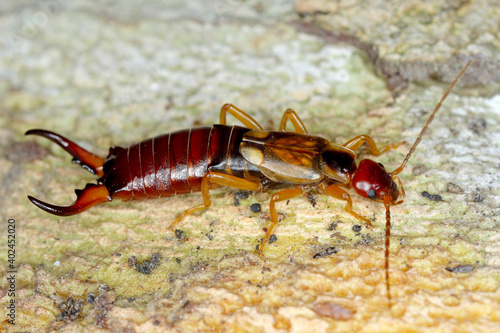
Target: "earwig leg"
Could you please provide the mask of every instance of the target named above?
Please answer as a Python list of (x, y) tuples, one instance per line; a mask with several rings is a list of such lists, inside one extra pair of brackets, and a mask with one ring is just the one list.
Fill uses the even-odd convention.
[(207, 175), (206, 175), (211, 183), (234, 188), (252, 191), (256, 191), (261, 187), (260, 182), (255, 182), (244, 179), (230, 175), (215, 172), (211, 172)]
[(404, 187), (402, 182), (398, 176), (395, 175), (391, 177), (393, 180), (398, 182), (398, 185), (400, 190), (401, 200), (399, 200), (395, 203), (392, 203), (392, 205), (398, 205), (404, 202), (405, 198), (405, 192)]
[(100, 177), (104, 176), (103, 175), (103, 166), (105, 159), (95, 155), (89, 152), (70, 140), (56, 133), (50, 131), (39, 129), (33, 129), (26, 132), (25, 135), (36, 135), (44, 137), (56, 143), (71, 155), (73, 156), (73, 162), (78, 164), (88, 171)]
[(105, 185), (87, 184), (83, 190), (74, 190), (77, 195), (77, 200), (71, 205), (66, 207), (49, 204), (28, 195), (28, 198), (32, 203), (41, 209), (51, 214), (62, 216), (71, 216), (82, 212), (90, 208), (95, 205), (112, 200), (108, 190)]
[(226, 104), (221, 108), (220, 115), (220, 125), (226, 125), (226, 118), (228, 112), (230, 114), (243, 123), (247, 127), (253, 129), (258, 129), (263, 130), (260, 124), (249, 115), (237, 107), (232, 104)]
[(211, 205), (211, 200), (209, 190), (209, 175), (211, 174), (208, 174), (203, 177), (201, 184), (201, 192), (203, 200), (203, 204), (190, 208), (185, 211), (181, 214), (172, 222), (168, 228), (169, 229), (171, 229), (186, 216), (191, 214), (199, 210), (205, 209), (210, 207)]
[(258, 254), (262, 254), (265, 246), (268, 242), (274, 228), (279, 222), (278, 215), (275, 207), (275, 203), (281, 201), (288, 200), (297, 197), (303, 193), (303, 189), (299, 187), (292, 189), (287, 189), (280, 191), (276, 193), (271, 197), (270, 204), (271, 225), (269, 227), (266, 233), (263, 241), (260, 245), (258, 249)]
[(378, 156), (383, 153), (391, 149), (394, 149), (401, 145), (405, 143), (404, 141), (388, 145), (378, 149), (374, 141), (370, 136), (366, 135), (360, 135), (350, 140), (343, 145), (344, 147), (355, 151), (365, 142), (369, 145), (370, 151), (372, 155)]
[(321, 192), (325, 194), (340, 200), (346, 201), (345, 211), (352, 215), (358, 220), (364, 222), (369, 226), (372, 227), (372, 225), (370, 221), (364, 217), (358, 214), (352, 210), (352, 200), (350, 195), (344, 190), (336, 185), (332, 185), (328, 186), (320, 186), (319, 189)]
[(209, 183), (212, 183), (224, 186), (253, 191), (259, 189), (260, 183), (253, 182), (233, 176), (225, 174), (219, 173), (210, 172), (204, 176), (201, 183), (201, 192), (203, 200), (203, 204), (190, 208), (185, 211), (174, 220), (167, 229), (172, 229), (175, 225), (185, 217), (199, 210), (205, 209), (211, 207), (211, 200), (209, 190), (210, 188)]
[(296, 132), (298, 133), (307, 134), (308, 132), (300, 118), (295, 111), (291, 109), (287, 109), (284, 113), (281, 122), (279, 129), (281, 131), (286, 131), (286, 127), (288, 119), (291, 122), (294, 127)]

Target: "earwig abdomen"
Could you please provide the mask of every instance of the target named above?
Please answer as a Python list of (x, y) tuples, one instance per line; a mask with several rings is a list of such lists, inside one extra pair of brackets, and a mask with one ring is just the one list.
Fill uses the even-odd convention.
[(127, 148), (115, 147), (110, 148), (109, 154), (104, 165), (104, 176), (98, 181), (105, 185), (113, 198), (118, 198), (124, 200), (164, 197), (200, 191), (202, 178), (210, 171), (229, 174), (242, 178), (253, 176), (260, 179), (260, 172), (258, 168), (247, 162), (239, 152), (239, 148), (243, 135), (249, 129), (236, 126), (215, 125), (211, 127), (203, 127), (178, 131), (143, 141)]

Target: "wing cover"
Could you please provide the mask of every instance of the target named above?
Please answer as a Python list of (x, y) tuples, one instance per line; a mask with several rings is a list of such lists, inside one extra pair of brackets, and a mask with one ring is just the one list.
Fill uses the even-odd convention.
[(247, 161), (257, 166), (265, 176), (276, 182), (283, 182), (299, 184), (307, 184), (316, 182), (325, 177), (317, 168), (319, 153), (330, 143), (325, 139), (320, 137), (289, 132), (253, 130), (244, 134), (242, 142), (240, 146), (240, 152)]

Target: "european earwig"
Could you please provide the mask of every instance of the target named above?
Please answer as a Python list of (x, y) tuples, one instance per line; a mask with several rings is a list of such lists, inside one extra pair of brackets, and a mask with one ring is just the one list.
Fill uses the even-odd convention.
[[(363, 143), (367, 143), (371, 154), (377, 156), (404, 143), (402, 142), (385, 146), (379, 149), (372, 138), (366, 135), (360, 135), (339, 146), (321, 137), (308, 134), (305, 126), (294, 110), (288, 109), (283, 115), (278, 131), (266, 131), (250, 116), (235, 106), (228, 103), (221, 108), (220, 124), (178, 131), (142, 141), (127, 148), (112, 146), (106, 158), (96, 156), (61, 135), (46, 130), (36, 129), (27, 131), (26, 135), (39, 135), (52, 140), (73, 156), (73, 161), (99, 177), (96, 184), (87, 184), (83, 190), (75, 190), (78, 199), (71, 205), (66, 207), (52, 205), (30, 196), (29, 200), (38, 207), (51, 214), (62, 216), (78, 214), (97, 204), (115, 199), (127, 200), (165, 197), (201, 191), (203, 203), (184, 211), (169, 225), (170, 230), (186, 216), (211, 206), (210, 189), (221, 186), (253, 191), (279, 190), (271, 195), (269, 207), (271, 223), (258, 250), (261, 255), (279, 221), (275, 206), (277, 202), (289, 200), (316, 188), (321, 193), (345, 201), (345, 211), (371, 227), (371, 222), (353, 211), (351, 195), (345, 190), (352, 188), (361, 197), (383, 203), (386, 209), (385, 254), (385, 276), (389, 307), (391, 300), (389, 280), (390, 206), (402, 204), (405, 196), (402, 182), (397, 175), (402, 172), (434, 117), (451, 90), (470, 64), (470, 60), (449, 87), (433, 110), (422, 130), (400, 166), (388, 173), (382, 164), (369, 159), (363, 159), (356, 165), (357, 150)], [(247, 127), (225, 125), (228, 112)], [(287, 121), (293, 125), (295, 132), (286, 132)]]

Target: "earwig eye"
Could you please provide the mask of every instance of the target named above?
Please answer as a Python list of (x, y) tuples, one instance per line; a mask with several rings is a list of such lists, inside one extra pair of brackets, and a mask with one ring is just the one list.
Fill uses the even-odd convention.
[(385, 171), (385, 168), (383, 164), (379, 162), (378, 165), (381, 166)]
[(370, 189), (367, 193), (367, 197), (370, 199), (375, 200), (377, 199), (377, 194), (375, 190), (374, 189)]

